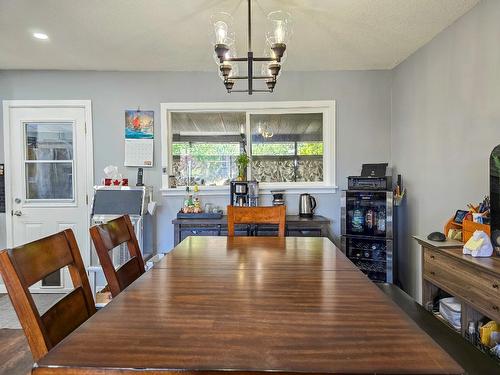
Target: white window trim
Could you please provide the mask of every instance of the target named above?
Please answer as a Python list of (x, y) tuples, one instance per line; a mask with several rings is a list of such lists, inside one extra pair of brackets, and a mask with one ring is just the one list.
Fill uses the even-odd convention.
[[(294, 183), (260, 183), (260, 193), (269, 195), (271, 190), (284, 190), (291, 193), (302, 191), (321, 193), (333, 193), (337, 191), (336, 178), (336, 104), (334, 100), (324, 101), (297, 101), (275, 102), (234, 102), (200, 103), (161, 103), (160, 108), (162, 134), (161, 138), (162, 150), (162, 187), (161, 191), (163, 195), (176, 196), (184, 195), (186, 187), (168, 188), (168, 177), (170, 173), (170, 166), (172, 161), (171, 148), (171, 112), (247, 112), (246, 126), (249, 127), (248, 115), (258, 113), (304, 113), (319, 112), (323, 113), (324, 170), (324, 182)], [(200, 195), (226, 195), (229, 191), (229, 186), (200, 186)]]

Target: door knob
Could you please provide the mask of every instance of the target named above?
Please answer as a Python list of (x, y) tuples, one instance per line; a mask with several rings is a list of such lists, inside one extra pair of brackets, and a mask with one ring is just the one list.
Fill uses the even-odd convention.
[(22, 216), (22, 212), (19, 210), (15, 210), (14, 212), (13, 210), (13, 215), (18, 216)]

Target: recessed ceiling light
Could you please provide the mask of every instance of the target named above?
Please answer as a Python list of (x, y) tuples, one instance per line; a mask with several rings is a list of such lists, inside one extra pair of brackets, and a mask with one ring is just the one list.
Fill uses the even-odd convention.
[(39, 32), (35, 32), (32, 34), (34, 38), (41, 40), (48, 40), (49, 38), (47, 34)]

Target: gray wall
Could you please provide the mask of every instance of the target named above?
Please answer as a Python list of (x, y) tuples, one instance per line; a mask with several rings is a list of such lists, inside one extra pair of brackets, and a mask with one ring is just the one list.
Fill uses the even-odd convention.
[(420, 296), (420, 252), (415, 242), (409, 238), (413, 234), (426, 234), (432, 231), (443, 230), (443, 225), (456, 209), (463, 208), (466, 202), (477, 202), (489, 192), (488, 158), (492, 148), (500, 142), (500, 0), (483, 1), (396, 68), (393, 72), (392, 97), (392, 163), (396, 170), (404, 175), (408, 193), (407, 209), (408, 219), (406, 245), (401, 248), (400, 254), (405, 265), (401, 278), (406, 289), (410, 290), (414, 296)]
[[(155, 167), (144, 172), (145, 182), (155, 186), (157, 199), (161, 199), (157, 190), (161, 185), (161, 156), (159, 107), (161, 102), (184, 102), (296, 100), (337, 100), (337, 182), (340, 187), (345, 187), (346, 176), (358, 173), (363, 162), (383, 162), (390, 160), (390, 93), (391, 71), (316, 72), (310, 73), (284, 72), (273, 95), (255, 95), (251, 97), (239, 94), (226, 95), (214, 69), (214, 73), (85, 72), (61, 71), (0, 71), (0, 99), (92, 99), (93, 118), (95, 182), (99, 182), (103, 176), (103, 168), (110, 163), (122, 167), (124, 154), (124, 110), (138, 108), (155, 110)], [(168, 251), (173, 245), (171, 221), (181, 204), (181, 197), (162, 197), (157, 220), (157, 247), (159, 251)], [(317, 195), (319, 208), (317, 212), (334, 220), (332, 228), (335, 235), (339, 234), (339, 193)], [(297, 212), (297, 195), (288, 198), (289, 212)], [(205, 198), (221, 206), (227, 204), (227, 196)], [(122, 173), (134, 182), (136, 170), (121, 167)], [(5, 236), (5, 226), (0, 217), (0, 246)], [(3, 142), (0, 142), (0, 163), (3, 159)]]

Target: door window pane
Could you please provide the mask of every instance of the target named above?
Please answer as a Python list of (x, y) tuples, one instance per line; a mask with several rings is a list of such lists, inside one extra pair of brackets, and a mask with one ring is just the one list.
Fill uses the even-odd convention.
[(26, 152), (26, 160), (73, 160), (73, 127), (71, 123), (27, 123), (25, 128)]
[(252, 157), (251, 168), (252, 178), (262, 182), (323, 182), (323, 113), (302, 114), (250, 114), (250, 119), (252, 143), (251, 151)]
[(176, 178), (178, 186), (194, 185), (217, 186), (228, 185), (230, 181), (237, 176), (237, 170), (235, 160), (238, 155), (242, 152), (245, 139), (241, 132), (245, 124), (245, 113), (235, 112), (174, 112), (172, 116), (172, 171)]
[(73, 199), (73, 162), (36, 162), (34, 163), (26, 162), (26, 199), (41, 199), (45, 200), (50, 199)]

